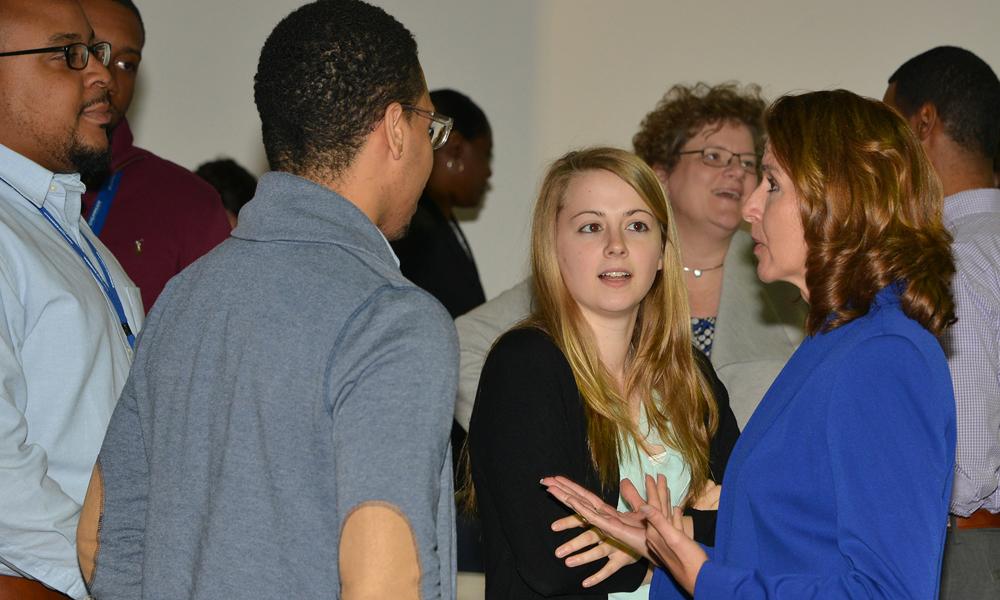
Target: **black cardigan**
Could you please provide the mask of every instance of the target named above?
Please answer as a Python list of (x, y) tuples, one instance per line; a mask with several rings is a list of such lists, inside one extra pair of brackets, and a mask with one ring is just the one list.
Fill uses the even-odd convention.
[[(595, 587), (584, 589), (580, 583), (600, 568), (600, 562), (569, 569), (554, 553), (555, 549), (583, 531), (579, 529), (555, 533), (549, 529), (552, 522), (571, 513), (538, 483), (543, 476), (564, 475), (599, 494), (609, 505), (617, 506), (619, 486), (601, 493), (598, 474), (591, 464), (583, 405), (568, 361), (547, 335), (535, 328), (510, 330), (498, 340), (485, 361), (470, 425), (469, 448), (477, 501), (485, 539), (486, 600), (524, 600), (557, 596), (565, 600), (601, 597), (611, 592), (632, 591), (640, 585), (648, 566), (644, 560), (625, 567)], [(725, 467), (740, 431), (728, 403), (728, 394), (703, 355), (695, 351), (699, 364), (713, 386), (720, 413), (720, 425), (710, 447), (710, 465), (714, 479), (721, 482)], [(696, 539), (710, 545), (714, 539), (715, 512), (690, 511), (695, 521)]]

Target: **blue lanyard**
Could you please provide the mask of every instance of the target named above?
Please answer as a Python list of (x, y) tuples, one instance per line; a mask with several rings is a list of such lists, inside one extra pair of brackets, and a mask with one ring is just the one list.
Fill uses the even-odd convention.
[(120, 170), (112, 174), (106, 185), (101, 188), (98, 194), (87, 218), (88, 224), (95, 235), (100, 236), (108, 214), (117, 192), (124, 171)]
[(120, 298), (105, 264), (92, 242), (85, 235), (81, 234), (100, 266), (101, 274), (97, 269), (78, 243), (72, 239), (46, 208), (36, 205), (39, 211), (54, 228), (60, 233), (63, 238), (84, 262), (87, 267), (104, 292), (111, 303), (124, 332), (130, 347), (134, 349), (135, 337), (131, 330)]

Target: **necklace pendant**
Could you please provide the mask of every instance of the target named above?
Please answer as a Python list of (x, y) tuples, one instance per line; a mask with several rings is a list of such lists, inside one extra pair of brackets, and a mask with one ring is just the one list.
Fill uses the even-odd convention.
[(703, 271), (700, 269), (693, 269), (692, 272), (695, 278), (699, 278), (703, 275)]

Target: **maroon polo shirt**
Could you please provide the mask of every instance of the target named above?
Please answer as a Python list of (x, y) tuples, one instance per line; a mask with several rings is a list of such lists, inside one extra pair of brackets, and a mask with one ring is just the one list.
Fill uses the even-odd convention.
[[(229, 236), (230, 227), (218, 193), (207, 183), (186, 169), (133, 145), (133, 134), (124, 119), (114, 130), (111, 141), (111, 172), (122, 171), (121, 179), (99, 238), (111, 251), (140, 290), (147, 313), (169, 279)], [(88, 216), (97, 194), (94, 190), (83, 195), (83, 215)]]

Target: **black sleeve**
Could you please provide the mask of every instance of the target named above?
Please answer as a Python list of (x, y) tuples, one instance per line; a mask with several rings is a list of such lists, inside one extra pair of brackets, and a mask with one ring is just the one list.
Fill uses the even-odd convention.
[(634, 590), (640, 585), (647, 569), (644, 560), (627, 566), (596, 586), (586, 589), (580, 583), (601, 567), (602, 562), (571, 569), (553, 554), (556, 548), (582, 532), (578, 529), (556, 533), (550, 529), (551, 523), (572, 513), (549, 495), (539, 483), (543, 476), (565, 475), (601, 495), (589, 462), (582, 406), (570, 368), (562, 354), (544, 334), (534, 329), (520, 329), (504, 334), (491, 351), (483, 369), (469, 433), (469, 446), (479, 511), (487, 538), (487, 556), (496, 557), (510, 552), (516, 576), (528, 587), (544, 597), (563, 595), (603, 595), (610, 592)]
[[(718, 427), (710, 443), (709, 454), (709, 466), (712, 479), (721, 485), (731, 452), (740, 434), (738, 424), (730, 406), (728, 392), (706, 357), (700, 351), (694, 351), (699, 366), (711, 385), (719, 414), (719, 422)], [(704, 511), (687, 508), (683, 514), (692, 517), (694, 526), (694, 539), (700, 543), (714, 547), (717, 511)]]

